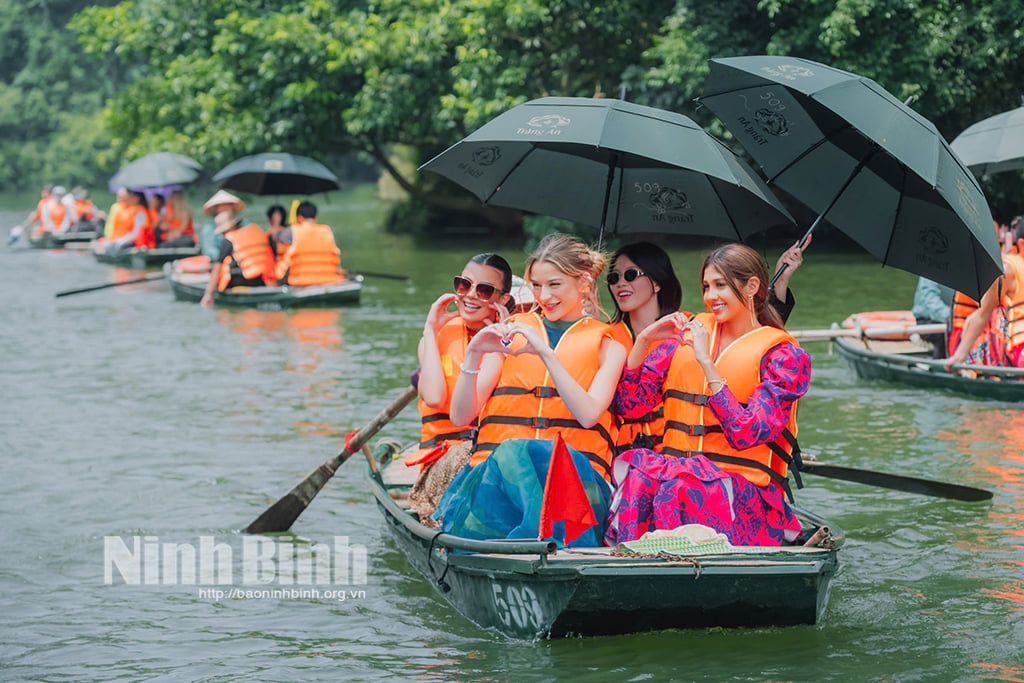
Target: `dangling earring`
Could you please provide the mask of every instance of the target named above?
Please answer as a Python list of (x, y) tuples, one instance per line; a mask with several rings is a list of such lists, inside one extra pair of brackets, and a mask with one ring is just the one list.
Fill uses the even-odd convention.
[(759, 325), (758, 320), (756, 315), (754, 303), (752, 295), (748, 295), (748, 309), (750, 313), (751, 323), (752, 327), (756, 328)]

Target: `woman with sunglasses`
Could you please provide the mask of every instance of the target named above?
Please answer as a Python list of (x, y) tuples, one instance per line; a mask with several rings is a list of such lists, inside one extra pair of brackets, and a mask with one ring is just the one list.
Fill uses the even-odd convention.
[[(612, 320), (616, 340), (631, 351), (634, 338), (661, 317), (678, 311), (682, 300), (681, 287), (668, 254), (660, 247), (649, 242), (637, 242), (620, 247), (613, 256), (607, 282), (616, 310)], [(617, 417), (618, 429), (617, 446), (620, 451), (634, 445), (652, 447), (660, 443), (664, 427), (662, 406), (657, 405), (649, 412), (630, 418)], [(788, 285), (789, 278), (802, 261), (802, 248), (797, 244), (784, 251), (776, 265), (776, 271), (785, 263), (786, 268), (769, 294), (767, 303), (779, 313), (783, 322), (787, 320), (795, 303)]]
[(534, 311), (514, 315), (508, 321), (485, 328), (469, 343), (451, 404), (452, 421), (457, 425), (468, 425), (479, 415), (480, 425), (472, 460), (474, 466), (484, 461), (499, 444), (512, 439), (554, 439), (559, 432), (569, 446), (583, 454), (606, 480), (609, 476), (614, 444), (614, 423), (608, 408), (626, 357), (626, 349), (612, 338), (611, 327), (597, 319), (599, 312), (595, 282), (605, 265), (604, 257), (571, 235), (555, 234), (545, 237), (527, 261), (525, 277), (535, 301)]
[(449, 415), (451, 398), (469, 342), (481, 329), (508, 316), (504, 306), (509, 302), (512, 277), (511, 268), (505, 258), (493, 253), (481, 253), (471, 258), (459, 275), (454, 277), (454, 293), (443, 294), (433, 303), (427, 316), (418, 350), (420, 369), (416, 382), (421, 418), (421, 438), (419, 450), (406, 460), (407, 466), (421, 465), (421, 474), (410, 496), (410, 503), (426, 522), (452, 477), (468, 460), (473, 427), (453, 425)]
[(615, 397), (613, 410), (626, 417), (644, 412), (660, 402), (664, 403), (665, 427), (663, 441), (655, 450), (638, 448), (625, 452), (615, 460), (616, 502), (605, 539), (611, 544), (641, 537), (648, 530), (671, 529), (691, 522), (716, 528), (736, 545), (778, 545), (796, 538), (801, 526), (786, 501), (788, 467), (796, 452), (795, 402), (807, 392), (810, 376), (810, 357), (784, 329), (776, 311), (767, 304), (767, 269), (757, 252), (743, 244), (728, 244), (713, 251), (705, 260), (700, 274), (706, 312), (693, 317), (677, 312), (662, 317), (638, 334)]

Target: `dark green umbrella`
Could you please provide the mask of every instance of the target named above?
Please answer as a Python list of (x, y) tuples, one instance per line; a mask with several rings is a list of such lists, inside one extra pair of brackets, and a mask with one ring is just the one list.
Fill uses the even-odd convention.
[(326, 166), (312, 158), (286, 153), (262, 153), (240, 158), (227, 165), (214, 176), (213, 181), (221, 183), (220, 188), (261, 195), (307, 195), (340, 188), (338, 178)]
[(187, 184), (195, 180), (202, 170), (201, 165), (195, 160), (185, 155), (168, 152), (158, 152), (144, 156), (122, 167), (109, 181), (111, 188), (122, 187), (138, 189)]
[(738, 240), (773, 226), (791, 225), (793, 220), (756, 173), (725, 146), (683, 115), (613, 99), (570, 98), (544, 98), (521, 104), (495, 118), (421, 167), (446, 177), (474, 193), (482, 202), (562, 218), (600, 228), (599, 242), (605, 232), (612, 234), (644, 232), (698, 234)]
[(952, 141), (951, 147), (965, 165), (977, 175), (987, 175), (1024, 168), (1024, 105), (1016, 109), (993, 116), (976, 123), (966, 129)]
[(1002, 271), (999, 246), (987, 202), (975, 178), (958, 159), (932, 123), (909, 108), (870, 79), (807, 60), (781, 56), (751, 56), (711, 60), (711, 70), (700, 99), (719, 117), (766, 173), (769, 184), (777, 185), (820, 214), (807, 235), (824, 219), (850, 236), (882, 263), (915, 273), (978, 298)]

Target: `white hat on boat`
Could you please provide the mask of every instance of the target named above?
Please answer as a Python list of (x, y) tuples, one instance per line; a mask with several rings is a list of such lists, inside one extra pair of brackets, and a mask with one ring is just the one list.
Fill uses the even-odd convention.
[(211, 216), (215, 215), (227, 208), (232, 208), (237, 214), (245, 209), (245, 203), (238, 197), (224, 190), (218, 190), (203, 206), (203, 214)]

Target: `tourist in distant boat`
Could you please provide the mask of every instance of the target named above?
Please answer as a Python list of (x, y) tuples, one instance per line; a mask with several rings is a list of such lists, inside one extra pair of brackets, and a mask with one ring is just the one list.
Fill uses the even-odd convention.
[(216, 232), (217, 227), (214, 216), (223, 211), (232, 211), (236, 214), (240, 214), (246, 207), (245, 203), (238, 197), (224, 190), (218, 190), (202, 207), (203, 214), (211, 218), (201, 226), (197, 235), (202, 255), (207, 256), (213, 264), (219, 261), (221, 246), (224, 240), (223, 236)]
[[(947, 324), (951, 316), (954, 297), (956, 292), (951, 288), (923, 277), (919, 277), (914, 296), (911, 312), (917, 325), (938, 324)], [(947, 336), (945, 331), (933, 334), (922, 334), (921, 338), (932, 345), (932, 358), (946, 358), (947, 344)]]
[(249, 223), (243, 226), (243, 221), (231, 209), (219, 212), (215, 218), (216, 234), (224, 236), (218, 259), (211, 264), (209, 281), (201, 302), (205, 306), (213, 306), (213, 292), (241, 286), (250, 287), (266, 286), (265, 276), (272, 271), (273, 258), (267, 236), (259, 226), (254, 223)]
[[(287, 210), (281, 205), (272, 205), (267, 210), (268, 225), (267, 234), (269, 240), (276, 260), (283, 256), (290, 242), (290, 235), (289, 226), (287, 218)], [(282, 235), (287, 231), (288, 233), (287, 242), (282, 241)]]
[(312, 202), (303, 201), (297, 209), (298, 222), (291, 226), (291, 243), (277, 263), (276, 273), (279, 283), (294, 286), (308, 286), (340, 282), (345, 279), (340, 270), (340, 252), (335, 241), (334, 234), (330, 227), (316, 222), (317, 208)]
[(125, 205), (118, 209), (111, 236), (105, 246), (107, 253), (114, 253), (134, 248), (153, 248), (155, 244), (150, 218), (150, 214), (145, 205), (145, 196), (140, 192), (133, 190), (126, 190), (126, 196)]
[(74, 196), (72, 192), (65, 192), (61, 199), (61, 203), (65, 210), (65, 215), (64, 222), (67, 224), (63, 231), (70, 231), (78, 219), (78, 214)]
[[(946, 370), (952, 372), (955, 365), (970, 364), (1016, 367), (1024, 367), (1024, 256), (1020, 252), (1020, 241), (1024, 239), (1024, 217), (1018, 216), (1011, 223), (1009, 228), (1001, 238), (1005, 252), (1002, 256), (1004, 274), (995, 280), (986, 291), (974, 310), (963, 321), (962, 330), (958, 330), (954, 320), (954, 329), (950, 336), (950, 344), (957, 344), (945, 364)], [(965, 295), (958, 292), (954, 301), (954, 315), (958, 316), (959, 310), (968, 308), (976, 302), (969, 299), (964, 303)]]
[(36, 234), (48, 233), (64, 233), (70, 225), (70, 219), (66, 207), (62, 201), (66, 193), (65, 187), (57, 185), (53, 187), (50, 197), (42, 207), (40, 216), (41, 226), (36, 230)]
[(512, 272), (508, 262), (496, 253), (482, 253), (471, 258), (454, 281), (454, 293), (443, 294), (432, 304), (426, 319), (418, 351), (420, 369), (415, 380), (420, 400), (418, 405), (421, 416), (420, 449), (405, 461), (409, 466), (420, 465), (421, 473), (410, 495), (410, 503), (425, 523), (430, 524), (429, 518), (452, 478), (469, 460), (475, 426), (455, 426), (449, 415), (452, 393), (459, 376), (467, 345), (484, 326), (508, 319), (506, 307), (510, 300)]
[(195, 237), (193, 213), (182, 190), (175, 190), (171, 194), (164, 213), (164, 225), (165, 229), (162, 234), (162, 240), (159, 245), (164, 248), (185, 248), (195, 246)]
[(115, 197), (115, 201), (108, 210), (103, 233), (103, 237), (107, 240), (112, 239), (115, 225), (118, 219), (118, 215), (121, 210), (127, 206), (128, 189), (121, 187), (116, 190)]
[(777, 312), (767, 304), (767, 269), (757, 252), (743, 244), (728, 244), (711, 252), (700, 270), (704, 303), (708, 311), (690, 319), (683, 313), (668, 314), (638, 333), (611, 409), (628, 419), (663, 401), (665, 422), (664, 441), (655, 449), (637, 448), (621, 454), (613, 464), (616, 495), (606, 540), (610, 544), (636, 539), (649, 530), (674, 528), (687, 523), (701, 523), (723, 533), (737, 545), (778, 545), (796, 538), (801, 526), (785, 499), (788, 469), (796, 447), (795, 403), (809, 388), (810, 358), (784, 330)]
[(84, 188), (79, 186), (73, 189), (72, 194), (74, 198), (74, 205), (77, 219), (72, 225), (70, 229), (73, 232), (98, 232), (98, 226), (105, 216), (98, 212), (92, 201), (88, 199), (88, 191)]
[(30, 213), (24, 224), (24, 229), (30, 231), (30, 234), (42, 234), (41, 225), (43, 210), (52, 194), (52, 185), (45, 185), (41, 191), (41, 197), (37, 204), (36, 208)]
[(159, 245), (166, 231), (166, 201), (164, 196), (158, 192), (154, 192), (148, 199), (148, 210), (150, 221), (150, 227), (153, 232), (155, 245)]

